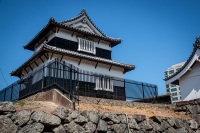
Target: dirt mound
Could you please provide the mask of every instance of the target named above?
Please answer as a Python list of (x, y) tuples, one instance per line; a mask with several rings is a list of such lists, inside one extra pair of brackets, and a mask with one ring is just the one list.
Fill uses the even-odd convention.
[[(167, 105), (157, 104), (159, 105), (151, 104), (145, 104), (145, 107), (143, 103), (136, 103), (138, 104), (134, 107), (122, 106), (115, 106), (103, 105), (91, 104), (81, 103), (75, 107), (78, 109), (82, 111), (87, 110), (98, 110), (104, 112), (123, 113), (129, 115), (136, 114), (140, 114), (144, 115), (148, 118), (152, 116), (172, 117), (177, 118), (182, 118), (189, 119), (191, 118), (184, 113), (186, 112), (175, 112), (171, 109), (170, 109), (168, 105), (166, 106)], [(15, 106), (17, 110), (28, 109), (35, 110), (39, 110), (44, 111), (49, 113), (53, 113), (58, 106), (59, 106), (52, 102), (42, 101), (29, 101), (23, 102), (25, 101), (20, 101), (15, 103)]]

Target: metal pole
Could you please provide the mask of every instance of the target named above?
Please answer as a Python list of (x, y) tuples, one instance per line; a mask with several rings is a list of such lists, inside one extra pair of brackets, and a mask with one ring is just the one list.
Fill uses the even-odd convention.
[(8, 88), (5, 88), (4, 95), (4, 102), (6, 99), (6, 89)]
[(12, 83), (11, 94), (10, 101), (12, 101), (13, 93), (13, 85)]
[(72, 85), (72, 64), (70, 64), (70, 85), (69, 90), (70, 96), (71, 98)]
[(143, 101), (144, 99), (144, 95), (145, 97), (144, 90), (143, 84), (142, 82), (142, 86), (143, 96)]

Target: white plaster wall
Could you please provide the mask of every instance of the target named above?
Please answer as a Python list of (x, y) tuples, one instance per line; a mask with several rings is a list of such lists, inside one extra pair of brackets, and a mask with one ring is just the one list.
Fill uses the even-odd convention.
[[(72, 38), (72, 32), (62, 29), (60, 29), (58, 33), (54, 33), (49, 36), (48, 39), (49, 41), (55, 37), (55, 36), (61, 38), (70, 40), (76, 42), (78, 42), (77, 36), (76, 32), (73, 36)], [(103, 48), (101, 49), (111, 50), (110, 43), (106, 41), (100, 40), (99, 44), (97, 41), (96, 43), (96, 47)]]
[(181, 93), (182, 100), (186, 101), (188, 100), (197, 99), (195, 98), (200, 98), (200, 63), (198, 62), (196, 62), (193, 67), (191, 71), (190, 69), (186, 74), (181, 77), (179, 81)]
[[(95, 66), (97, 64), (94, 62), (92, 62), (88, 60), (83, 60), (83, 58), (79, 66), (78, 63), (80, 59), (75, 58), (66, 56), (64, 58), (63, 56), (63, 61), (65, 61), (83, 70), (89, 71), (105, 75), (110, 75), (108, 76), (115, 77), (124, 78), (123, 69), (119, 67), (113, 66), (112, 67), (110, 71), (109, 72), (110, 65), (106, 65), (101, 63), (98, 63), (98, 64), (95, 70)], [(55, 58), (59, 58), (62, 56), (60, 55), (54, 55), (52, 59), (53, 60)]]

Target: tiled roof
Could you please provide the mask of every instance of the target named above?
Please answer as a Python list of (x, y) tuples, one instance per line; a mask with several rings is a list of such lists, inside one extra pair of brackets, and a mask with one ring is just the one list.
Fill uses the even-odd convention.
[(42, 48), (31, 56), (28, 60), (15, 70), (11, 72), (12, 77), (13, 76), (17, 76), (18, 74), (16, 73), (20, 72), (20, 70), (27, 66), (29, 66), (29, 63), (34, 61), (35, 58), (39, 56), (39, 55), (45, 51), (48, 51), (56, 53), (65, 54), (71, 56), (87, 59), (91, 61), (94, 61), (107, 64), (115, 66), (117, 66), (121, 67), (125, 69), (125, 73), (126, 72), (130, 71), (136, 68), (134, 67), (136, 66), (132, 65), (125, 64), (111, 60), (98, 57), (95, 57), (87, 55), (72, 51), (59, 48), (51, 46), (45, 43)]
[(72, 18), (68, 20), (62, 21), (61, 23), (63, 24), (67, 22), (71, 22), (75, 20), (80, 18), (85, 15), (95, 28), (105, 37), (108, 37), (96, 26), (90, 18), (85, 9), (83, 9), (80, 14), (76, 17)]
[(118, 38), (114, 38), (106, 36), (101, 36), (87, 31), (76, 28), (69, 26), (68, 26), (63, 23), (62, 23), (55, 21), (53, 18), (51, 19), (52, 23), (56, 24), (56, 26), (61, 26), (63, 28), (71, 29), (71, 30), (82, 33), (93, 36), (99, 38), (103, 39), (104, 40), (111, 41), (118, 44), (119, 42), (120, 44), (122, 40)]
[(164, 80), (166, 81), (174, 77), (180, 73), (190, 62), (195, 54), (198, 48), (199, 50), (200, 48), (200, 37), (199, 37), (197, 38), (196, 39), (196, 40), (193, 46), (195, 46), (193, 48), (193, 52), (191, 54), (189, 58), (186, 62), (181, 68), (181, 69), (172, 75), (168, 77), (167, 76)]
[[(98, 29), (91, 20), (85, 11), (84, 9), (79, 15), (79, 16), (76, 17), (72, 19), (61, 22), (58, 22), (53, 19), (55, 18), (51, 18), (46, 26), (37, 34), (36, 35), (31, 41), (24, 46), (25, 49), (34, 50), (34, 46), (38, 41), (39, 43), (40, 39), (44, 38), (47, 33), (52, 30), (56, 27), (61, 28), (68, 30), (69, 30), (83, 34), (100, 39), (101, 40), (103, 40), (111, 42), (111, 45), (112, 47), (122, 42), (122, 40), (118, 38), (114, 38), (110, 37), (107, 36)], [(102, 36), (100, 35), (89, 32), (76, 28), (66, 25), (65, 22), (72, 21), (76, 19), (77, 19), (83, 15), (86, 15), (91, 22), (94, 27), (102, 34)]]
[(54, 51), (63, 53), (78, 57), (84, 58), (86, 59), (95, 61), (104, 63), (117, 66), (123, 67), (129, 70), (133, 70), (135, 67), (136, 66), (122, 63), (107, 59), (93, 56), (88, 55), (72, 51), (63, 49), (48, 45), (49, 44), (44, 44), (43, 47), (47, 49), (45, 50), (54, 50), (52, 51), (56, 52)]

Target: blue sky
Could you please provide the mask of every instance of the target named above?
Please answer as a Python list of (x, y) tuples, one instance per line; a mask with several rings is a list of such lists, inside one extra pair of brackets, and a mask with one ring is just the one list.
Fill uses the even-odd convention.
[[(199, 10), (200, 1), (196, 0), (125, 0), (98, 0), (34, 0), (0, 0), (0, 36), (1, 40), (0, 57), (0, 67), (5, 77), (5, 78), (9, 85), (19, 78), (9, 76), (9, 71), (10, 72), (18, 67), (30, 57), (33, 53), (30, 51), (23, 49), (23, 46), (29, 42), (48, 22), (51, 16), (58, 21), (62, 21), (74, 17), (79, 14), (82, 9), (86, 9), (87, 13), (99, 29), (101, 29), (106, 35), (117, 38), (120, 38), (124, 41), (119, 45), (113, 48), (112, 56), (113, 60), (136, 65), (136, 69), (126, 74), (126, 78), (155, 84), (158, 85), (159, 90), (159, 94), (165, 94), (164, 71), (172, 65), (187, 60), (192, 51), (195, 38), (200, 35), (200, 8)], [(0, 75), (0, 89), (6, 87), (6, 85), (1, 74)]]

